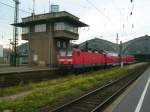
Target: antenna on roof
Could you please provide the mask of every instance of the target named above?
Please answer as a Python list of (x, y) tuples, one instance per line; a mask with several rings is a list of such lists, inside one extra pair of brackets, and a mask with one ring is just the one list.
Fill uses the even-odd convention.
[(49, 12), (51, 12), (51, 1), (49, 0)]
[(33, 0), (33, 14), (35, 14), (35, 0)]
[(1, 37), (3, 41), (4, 36), (2, 32), (2, 37)]
[(116, 43), (117, 45), (119, 41), (119, 37), (117, 32)]
[(58, 12), (59, 12), (59, 5), (57, 4), (53, 1), (49, 0), (49, 13)]

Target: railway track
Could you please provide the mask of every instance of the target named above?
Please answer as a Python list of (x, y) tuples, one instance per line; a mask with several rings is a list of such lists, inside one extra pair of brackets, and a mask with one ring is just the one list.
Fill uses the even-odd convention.
[(82, 96), (74, 100), (56, 108), (56, 109), (49, 111), (50, 112), (102, 112), (115, 98), (119, 95), (133, 82), (145, 71), (148, 66), (149, 65), (145, 65), (141, 67), (136, 69), (126, 76), (123, 77), (119, 79), (104, 86), (97, 89)]

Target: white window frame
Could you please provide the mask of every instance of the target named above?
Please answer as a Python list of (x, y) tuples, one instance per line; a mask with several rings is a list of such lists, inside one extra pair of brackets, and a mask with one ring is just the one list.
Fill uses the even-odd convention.
[(29, 27), (23, 27), (22, 30), (22, 34), (28, 34), (29, 32)]
[(61, 44), (63, 44), (63, 48), (67, 48), (67, 43), (65, 41)]
[(57, 47), (60, 48), (61, 46), (61, 42), (59, 41), (57, 41)]
[(78, 27), (75, 27), (74, 25), (73, 31), (74, 33), (78, 33)]
[(46, 32), (46, 24), (38, 24), (40, 25), (35, 25), (35, 32)]
[(78, 33), (78, 27), (72, 25), (64, 22), (58, 22), (54, 24), (54, 30), (56, 31), (60, 30), (64, 30), (75, 33)]
[(63, 22), (58, 22), (54, 24), (54, 30), (65, 30), (65, 23)]

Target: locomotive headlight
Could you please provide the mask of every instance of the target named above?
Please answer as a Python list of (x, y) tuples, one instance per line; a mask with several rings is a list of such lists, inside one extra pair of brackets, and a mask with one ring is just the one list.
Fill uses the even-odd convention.
[(60, 62), (61, 60), (61, 62), (66, 60), (64, 59), (59, 59)]
[(68, 62), (72, 62), (72, 59), (67, 59)]
[(67, 59), (68, 64), (72, 64), (72, 59)]

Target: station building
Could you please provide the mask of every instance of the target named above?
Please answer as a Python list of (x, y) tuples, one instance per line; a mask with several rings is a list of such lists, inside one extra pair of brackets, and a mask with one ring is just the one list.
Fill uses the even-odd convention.
[(78, 29), (80, 27), (84, 27), (88, 26), (88, 25), (80, 21), (79, 22), (79, 18), (65, 11), (61, 11), (59, 12), (54, 12), (36, 15), (34, 15), (34, 14), (28, 17), (22, 18), (22, 22), (13, 24), (14, 26), (21, 27), (22, 29), (22, 38), (23, 40), (27, 40), (29, 43), (29, 64), (32, 65), (54, 66), (58, 65), (57, 64), (57, 59), (59, 55), (69, 55), (69, 51), (71, 50), (70, 43), (71, 40), (76, 40), (79, 38)]

